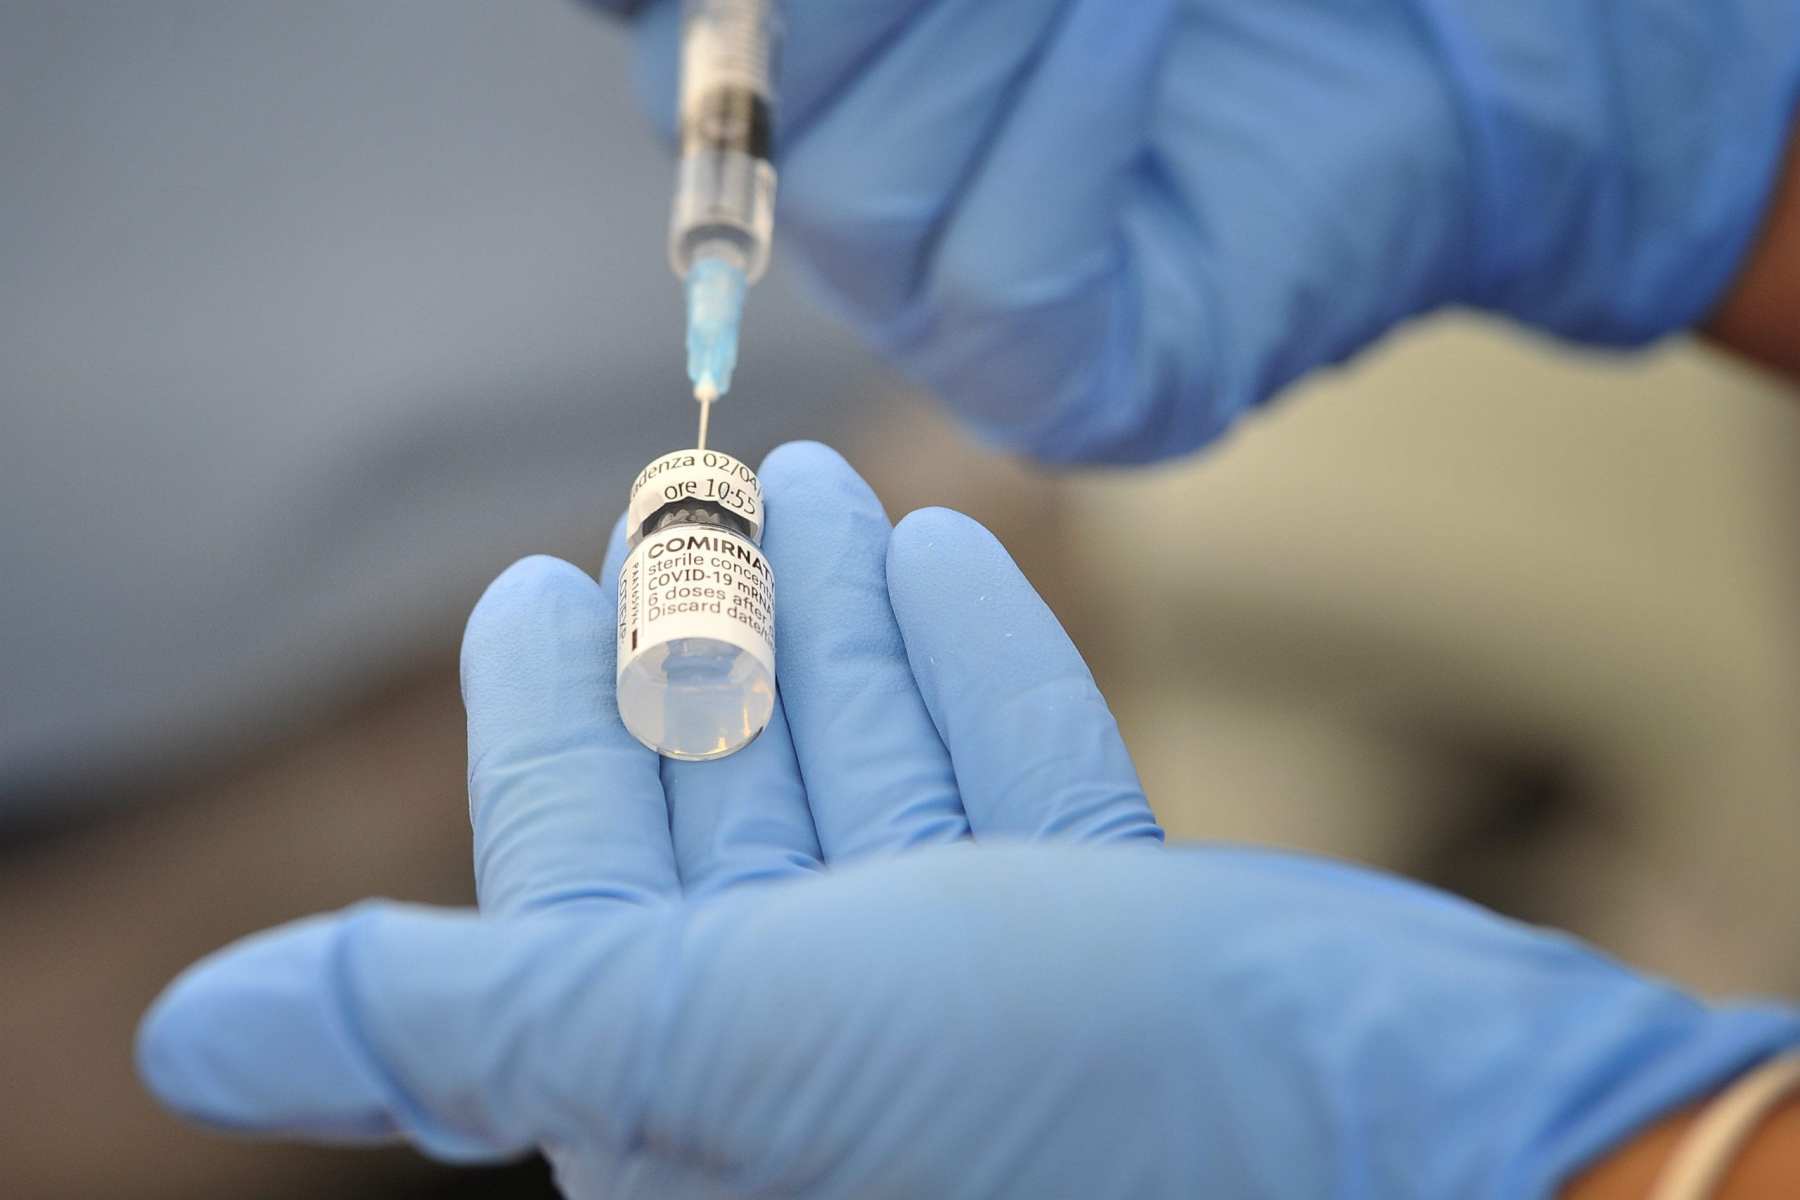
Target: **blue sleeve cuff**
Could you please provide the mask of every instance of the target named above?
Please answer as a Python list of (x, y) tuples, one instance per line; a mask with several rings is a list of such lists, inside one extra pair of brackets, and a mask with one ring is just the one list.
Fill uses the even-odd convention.
[(1483, 179), (1477, 189), (1478, 247), (1469, 301), (1581, 342), (1636, 345), (1693, 324), (1711, 311), (1737, 274), (1763, 223), (1790, 137), (1800, 96), (1800, 29), (1790, 0), (1727, 0), (1705, 5), (1669, 0), (1569, 5), (1555, 0), (1426, 0), (1429, 14), (1468, 112), (1467, 124)]

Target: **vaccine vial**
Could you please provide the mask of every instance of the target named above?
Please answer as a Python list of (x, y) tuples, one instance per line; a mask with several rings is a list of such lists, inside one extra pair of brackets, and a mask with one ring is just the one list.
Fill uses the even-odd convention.
[(772, 571), (760, 548), (764, 509), (761, 483), (747, 466), (723, 452), (694, 449), (665, 454), (644, 468), (632, 485), (627, 520), (628, 553), (619, 577), (617, 700), (623, 723), (640, 742), (668, 758), (697, 761), (725, 757), (751, 743), (767, 725), (775, 700)]

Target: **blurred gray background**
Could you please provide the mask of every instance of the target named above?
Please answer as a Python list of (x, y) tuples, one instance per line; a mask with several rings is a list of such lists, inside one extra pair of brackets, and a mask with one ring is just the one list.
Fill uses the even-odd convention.
[[(0, 969), (0, 1196), (541, 1196), (541, 1169), (449, 1173), (399, 1151), (364, 1154), (272, 1147), (202, 1135), (155, 1111), (129, 1071), (131, 1026), (158, 986), (194, 956), (253, 928), (372, 893), (457, 904), (470, 896), (456, 652), (462, 619), (487, 580), (514, 557), (550, 549), (593, 567), (635, 469), (691, 434), (679, 363), (680, 307), (661, 244), (671, 166), (636, 110), (623, 31), (566, 0), (90, 4), (0, 2)], [(833, 441), (875, 482), (895, 515), (928, 502), (963, 508), (995, 527), (1071, 629), (1117, 709), (1157, 809), (1174, 835), (1276, 843), (1356, 858), (1430, 879), (1527, 918), (1569, 926), (1636, 962), (1707, 990), (1800, 993), (1800, 493), (1800, 410), (1793, 389), (1691, 344), (1624, 359), (1584, 357), (1462, 318), (1430, 322), (1282, 401), (1209, 456), (1153, 471), (1046, 476), (977, 451), (798, 294), (780, 269), (756, 293), (739, 392), (718, 415), (718, 443), (751, 459), (792, 436)]]

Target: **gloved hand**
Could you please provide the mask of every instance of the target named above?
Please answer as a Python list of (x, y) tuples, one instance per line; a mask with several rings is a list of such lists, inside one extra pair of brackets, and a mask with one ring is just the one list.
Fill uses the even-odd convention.
[(191, 969), (153, 1008), (139, 1038), (143, 1076), (174, 1109), (235, 1129), (335, 1140), (405, 1136), (438, 1158), (482, 1161), (546, 1145), (571, 1196), (746, 1194), (964, 1196), (1537, 1196), (1644, 1122), (1800, 1038), (1796, 1014), (1772, 1008), (1713, 1009), (1558, 937), (1509, 922), (1446, 895), (1343, 865), (1236, 848), (1164, 849), (1116, 727), (1074, 647), (992, 536), (962, 516), (926, 510), (891, 531), (874, 496), (838, 457), (818, 446), (790, 446), (766, 462), (767, 551), (777, 573), (781, 704), (762, 739), (716, 764), (662, 763), (628, 737), (612, 703), (615, 542), (601, 583), (554, 559), (526, 559), (494, 583), (470, 620), (463, 653), (480, 915), (374, 903), (255, 937)]
[[(988, 440), (1051, 460), (1151, 459), (1197, 447), (1294, 378), (1356, 352), (1403, 318), (1448, 304), (1476, 305), (1580, 341), (1635, 344), (1693, 323), (1711, 308), (1742, 262), (1768, 200), (1800, 96), (1800, 23), (1792, 0), (1063, 0), (784, 0), (788, 37), (780, 75), (781, 255), (801, 263), (866, 339), (947, 400)], [(677, 2), (661, 0), (642, 11), (644, 95), (667, 123), (673, 117)]]

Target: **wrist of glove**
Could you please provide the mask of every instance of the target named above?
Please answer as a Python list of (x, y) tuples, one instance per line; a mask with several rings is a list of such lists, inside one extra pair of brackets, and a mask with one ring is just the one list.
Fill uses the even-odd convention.
[(1569, 4), (1549, 0), (1418, 0), (1461, 106), (1471, 157), (1473, 239), (1463, 300), (1579, 341), (1612, 344), (1638, 344), (1696, 323), (1719, 302), (1763, 224), (1800, 104), (1800, 16), (1788, 0), (1727, 0), (1699, 5), (1680, 0)]

